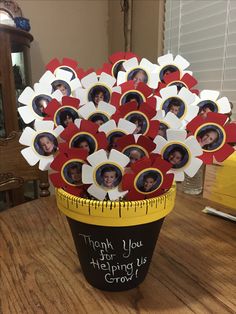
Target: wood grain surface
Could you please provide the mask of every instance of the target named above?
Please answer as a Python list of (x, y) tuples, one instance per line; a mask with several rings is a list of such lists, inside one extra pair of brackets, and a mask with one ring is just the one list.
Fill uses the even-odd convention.
[(192, 197), (179, 193), (174, 211), (165, 219), (149, 271), (146, 280), (137, 288), (123, 292), (104, 292), (91, 287), (84, 279), (65, 217), (57, 211), (54, 196), (40, 199), (12, 208), (0, 213), (1, 232), (1, 270), (0, 313), (6, 314), (23, 313), (122, 313), (221, 313), (236, 313), (236, 275), (235, 224), (222, 219), (204, 214), (200, 211), (207, 205), (213, 204), (198, 197)]

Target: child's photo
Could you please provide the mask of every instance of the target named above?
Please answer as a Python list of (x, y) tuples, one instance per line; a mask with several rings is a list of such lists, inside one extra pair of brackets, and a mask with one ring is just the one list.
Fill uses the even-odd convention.
[(130, 158), (130, 164), (132, 164), (139, 160), (143, 157), (146, 156), (145, 152), (138, 147), (134, 146), (127, 148), (123, 153)]
[(96, 113), (92, 115), (89, 118), (89, 120), (99, 125), (100, 126), (108, 121), (108, 117), (104, 114), (100, 113)]
[(139, 105), (144, 102), (144, 100), (142, 96), (138, 93), (134, 92), (129, 92), (125, 94), (121, 99), (121, 104), (123, 105), (130, 102), (135, 102)]
[(88, 95), (88, 101), (92, 101), (96, 107), (97, 107), (100, 101), (109, 102), (111, 96), (109, 90), (105, 87), (101, 85), (97, 85), (93, 87), (92, 87), (89, 92)]
[(62, 109), (58, 111), (56, 117), (56, 121), (57, 125), (61, 125), (65, 128), (77, 118), (79, 118), (78, 114), (75, 109), (69, 108), (62, 108)]
[(58, 90), (60, 90), (64, 97), (65, 96), (70, 96), (71, 94), (71, 89), (68, 83), (62, 80), (57, 80), (52, 83), (52, 85), (53, 91)]
[(166, 124), (162, 123), (160, 123), (159, 128), (158, 135), (162, 136), (163, 138), (167, 139), (167, 135), (166, 132), (168, 128), (168, 126)]
[(144, 134), (146, 132), (148, 123), (147, 122), (144, 116), (140, 114), (134, 113), (130, 113), (132, 114), (128, 115), (126, 119), (131, 122), (135, 124), (136, 126), (136, 128), (134, 132), (132, 133), (137, 134)]
[(45, 117), (46, 116), (46, 112), (45, 114), (44, 110), (52, 99), (50, 96), (46, 95), (39, 95), (35, 97), (32, 102), (32, 107), (35, 113), (41, 117)]
[(142, 69), (138, 68), (133, 70), (128, 74), (128, 80), (133, 80), (134, 82), (134, 87), (137, 88), (139, 82), (142, 82), (147, 83), (148, 81), (148, 77), (147, 73)]
[(172, 164), (172, 168), (177, 169), (181, 168), (184, 166), (185, 166), (189, 159), (189, 155), (187, 149), (181, 145), (179, 144), (170, 144), (165, 150), (163, 154), (163, 159), (171, 163)]
[(204, 126), (198, 131), (197, 135), (197, 139), (199, 143), (203, 150), (211, 151), (216, 149), (220, 147), (222, 144), (224, 139), (224, 135), (221, 129), (218, 127), (214, 125), (206, 125), (208, 126)]
[(118, 139), (125, 135), (123, 132), (119, 131), (114, 131), (116, 132), (111, 132), (108, 136), (107, 138), (108, 142), (108, 150), (110, 151), (112, 149), (116, 149), (117, 147), (117, 143)]
[(138, 190), (142, 192), (148, 193), (153, 192), (160, 186), (162, 178), (159, 172), (154, 170), (149, 170), (147, 171), (146, 171), (139, 176), (137, 181), (136, 184)]
[(53, 134), (46, 132), (45, 132), (38, 134), (35, 138), (34, 143), (34, 147), (37, 153), (43, 156), (49, 156), (53, 154), (57, 151), (58, 147), (58, 143), (56, 138)]
[(218, 108), (216, 104), (212, 101), (208, 100), (205, 100), (198, 103), (199, 110), (198, 115), (203, 116), (201, 117), (206, 118), (209, 111), (210, 112), (218, 112)]
[(123, 62), (126, 60), (120, 60), (122, 61), (118, 61), (113, 67), (112, 70), (112, 74), (117, 80), (118, 72), (121, 71), (125, 71), (124, 67), (123, 66)]
[(81, 134), (77, 136), (72, 140), (71, 147), (77, 148), (81, 148), (87, 150), (88, 154), (92, 154), (95, 150), (97, 145), (96, 144), (95, 140), (90, 135), (81, 133), (83, 134)]
[(168, 66), (164, 66), (161, 70), (159, 76), (160, 76), (160, 80), (163, 82), (164, 82), (163, 77), (164, 79), (164, 76), (174, 72), (179, 70), (178, 69), (176, 66), (172, 65), (166, 65)]
[(98, 184), (106, 189), (112, 189), (116, 187), (120, 184), (122, 176), (121, 170), (116, 166), (112, 164), (107, 164), (98, 168), (98, 169), (96, 172), (96, 180)]
[(162, 109), (165, 110), (165, 113), (171, 112), (177, 116), (179, 118), (181, 118), (183, 115), (185, 111), (185, 106), (184, 102), (180, 99), (175, 97), (170, 97), (172, 98), (167, 99), (162, 106)]
[(78, 162), (72, 162), (68, 164), (67, 164), (63, 170), (63, 173), (65, 178), (68, 183), (74, 185), (78, 186), (82, 184), (82, 163)]

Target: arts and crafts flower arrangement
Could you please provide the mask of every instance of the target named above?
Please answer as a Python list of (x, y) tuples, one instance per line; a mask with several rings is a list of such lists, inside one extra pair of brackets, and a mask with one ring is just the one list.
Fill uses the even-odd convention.
[(19, 142), (27, 147), (22, 150), (22, 154), (31, 166), (39, 162), (39, 170), (50, 170), (50, 178), (55, 187), (62, 188), (75, 196), (101, 200), (142, 200), (164, 194), (172, 185), (174, 180), (183, 181), (186, 174), (192, 178), (203, 163), (213, 163), (213, 157), (218, 161), (222, 161), (235, 151), (228, 143), (236, 141), (236, 126), (228, 122), (228, 114), (232, 111), (227, 97), (219, 97), (220, 92), (211, 90), (197, 91), (196, 87), (197, 81), (189, 70), (190, 63), (178, 54), (175, 58), (170, 53), (157, 58), (157, 65), (144, 58), (140, 59), (134, 53), (116, 53), (109, 57), (109, 62), (104, 64), (102, 68), (96, 71), (92, 69), (86, 71), (78, 67), (78, 62), (66, 58), (62, 60), (54, 59), (46, 66), (46, 71), (33, 88), (27, 87), (19, 98), (19, 114), (26, 124), (34, 122), (34, 129), (26, 126)]

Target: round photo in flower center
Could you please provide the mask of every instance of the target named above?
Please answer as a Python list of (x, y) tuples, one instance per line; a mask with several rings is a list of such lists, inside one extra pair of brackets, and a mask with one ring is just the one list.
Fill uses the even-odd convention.
[(82, 185), (82, 168), (83, 162), (74, 161), (69, 163), (63, 168), (63, 174), (66, 181), (71, 185), (79, 186)]
[(71, 80), (75, 79), (77, 76), (74, 71), (70, 68), (65, 66), (63, 66), (59, 68), (61, 69), (72, 73), (72, 75)]
[(128, 92), (123, 95), (121, 99), (120, 104), (123, 105), (130, 102), (135, 102), (139, 105), (143, 103), (145, 100), (145, 98), (140, 94), (136, 92), (131, 91), (133, 92)]
[(182, 82), (174, 82), (168, 85), (169, 86), (176, 86), (178, 91), (180, 91), (180, 89), (184, 87), (187, 88), (189, 88)]
[(171, 144), (164, 150), (163, 155), (163, 159), (171, 163), (172, 164), (172, 168), (177, 169), (179, 169), (183, 167), (187, 164), (190, 157), (187, 149), (183, 146), (179, 144)]
[(185, 111), (185, 103), (179, 98), (175, 97), (171, 97), (171, 98), (166, 99), (162, 105), (162, 109), (165, 110), (165, 113), (171, 112), (175, 114), (178, 118), (180, 118), (184, 115)]
[(110, 92), (107, 88), (102, 85), (96, 85), (89, 90), (88, 95), (88, 101), (92, 101), (96, 107), (97, 105), (98, 107), (99, 101), (109, 102), (111, 97)]
[(116, 78), (117, 78), (119, 70), (120, 71), (125, 71), (125, 70), (123, 66), (123, 62), (126, 60), (121, 60), (119, 61), (113, 66), (112, 71), (112, 75)]
[(64, 97), (65, 96), (70, 96), (71, 94), (71, 89), (68, 83), (62, 80), (56, 80), (51, 84), (52, 86), (53, 91), (60, 90)]
[(205, 100), (200, 102), (199, 102), (197, 106), (199, 107), (199, 110), (198, 115), (205, 117), (206, 117), (208, 112), (218, 112), (218, 107), (216, 103), (210, 100)]
[(71, 146), (69, 147), (76, 148), (81, 148), (87, 150), (88, 154), (92, 154), (96, 149), (97, 146), (94, 138), (88, 134), (84, 133), (80, 133), (79, 135), (75, 136), (71, 142)]
[(158, 136), (159, 135), (163, 137), (163, 138), (167, 139), (167, 135), (166, 133), (168, 128), (169, 128), (166, 124), (165, 125), (162, 121), (159, 126)]
[(116, 166), (113, 164), (109, 164), (109, 163), (99, 167), (96, 171), (95, 175), (97, 184), (102, 187), (106, 189), (113, 189), (117, 187), (120, 183), (122, 178), (122, 173), (120, 169)]
[(145, 116), (139, 113), (131, 113), (125, 117), (125, 119), (135, 124), (136, 126), (136, 128), (133, 134), (145, 134), (145, 133), (147, 130), (148, 126), (148, 122)]
[(160, 79), (163, 83), (164, 81), (163, 79), (165, 75), (175, 72), (179, 70), (176, 66), (172, 65), (167, 65), (163, 67), (160, 72), (159, 77), (160, 75)]
[(196, 134), (195, 134), (199, 143), (203, 150), (208, 151), (213, 151), (219, 149), (225, 141), (225, 137), (223, 132), (221, 128), (215, 125), (213, 125), (209, 124), (204, 126), (199, 129), (198, 130)]
[(145, 156), (146, 156), (146, 155), (145, 151), (141, 149), (142, 148), (135, 146), (131, 146), (133, 147), (129, 147), (123, 151), (123, 155), (124, 154), (128, 157), (130, 158), (130, 162), (131, 164), (134, 163), (139, 160)]
[(42, 156), (50, 156), (54, 154), (57, 151), (58, 147), (58, 142), (55, 136), (52, 134), (48, 132), (42, 132), (35, 137), (34, 142), (34, 147), (37, 153)]
[(145, 70), (144, 72), (144, 70), (140, 68), (136, 68), (136, 69), (131, 70), (128, 75), (127, 80), (133, 80), (134, 82), (134, 83), (135, 89), (140, 81), (141, 82), (147, 83), (148, 81), (148, 76), (146, 72)]
[(63, 108), (59, 110), (56, 114), (55, 120), (57, 125), (62, 125), (65, 129), (69, 124), (70, 123), (74, 122), (74, 120), (78, 118), (79, 118), (79, 116), (76, 110), (70, 107), (63, 107)]
[(162, 176), (160, 172), (156, 170), (146, 170), (137, 176), (135, 180), (135, 185), (137, 190), (142, 193), (151, 193), (158, 189), (160, 186), (162, 182)]
[(125, 133), (121, 131), (114, 131), (109, 134), (107, 138), (108, 142), (108, 150), (110, 151), (112, 149), (116, 149), (117, 147), (117, 143), (118, 139), (125, 135)]
[(99, 125), (100, 126), (105, 123), (109, 120), (107, 116), (105, 114), (101, 113), (97, 113), (93, 114), (87, 119)]
[(45, 117), (46, 115), (44, 111), (48, 104), (52, 99), (50, 96), (42, 94), (43, 95), (38, 95), (35, 97), (34, 98), (32, 102), (32, 107), (34, 111), (37, 115), (41, 117)]

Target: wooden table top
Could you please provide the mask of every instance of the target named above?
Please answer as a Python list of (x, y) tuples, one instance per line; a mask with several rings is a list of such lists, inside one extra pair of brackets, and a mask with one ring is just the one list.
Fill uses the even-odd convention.
[(192, 197), (179, 193), (177, 199), (175, 208), (165, 220), (153, 257), (149, 272), (144, 282), (137, 288), (122, 292), (106, 292), (95, 289), (88, 284), (83, 276), (66, 219), (57, 209), (54, 196), (43, 198), (12, 208), (0, 213), (1, 231), (1, 297), (0, 313), (6, 314), (23, 313), (120, 313), (216, 313), (236, 313), (236, 309), (235, 224), (217, 217), (204, 214), (200, 211), (207, 205), (213, 204), (199, 197)]

